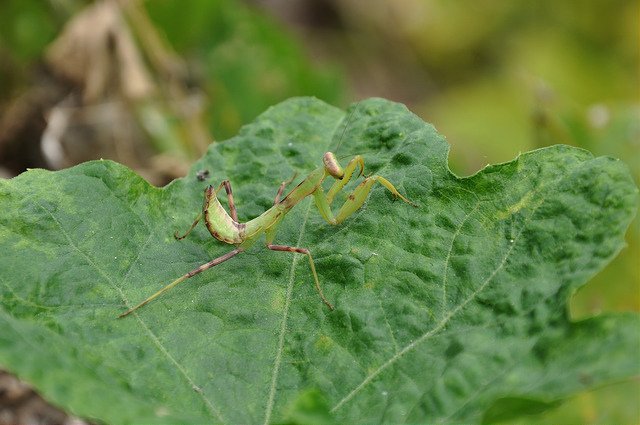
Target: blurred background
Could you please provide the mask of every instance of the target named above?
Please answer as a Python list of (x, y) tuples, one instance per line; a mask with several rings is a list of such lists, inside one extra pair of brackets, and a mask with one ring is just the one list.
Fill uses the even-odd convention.
[[(470, 175), (489, 163), (509, 161), (521, 152), (561, 142), (625, 160), (640, 182), (640, 2), (631, 0), (535, 1), (463, 0), (101, 0), (0, 0), (0, 177), (10, 178), (34, 166), (58, 170), (90, 159), (111, 158), (129, 166), (157, 186), (185, 174), (191, 162), (201, 156), (208, 144), (229, 138), (268, 107), (292, 96), (314, 96), (340, 107), (373, 95), (402, 102), (445, 135), (452, 146), (449, 165), (458, 175)], [(614, 262), (573, 298), (569, 311), (575, 319), (612, 311), (640, 311), (640, 225), (637, 217), (627, 235), (628, 246)], [(640, 381), (617, 384), (576, 396), (553, 410), (523, 419), (522, 423), (640, 423)]]

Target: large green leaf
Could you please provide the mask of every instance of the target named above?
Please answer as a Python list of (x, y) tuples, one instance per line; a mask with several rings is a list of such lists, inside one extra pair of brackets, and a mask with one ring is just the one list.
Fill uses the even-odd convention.
[[(98, 160), (59, 172), (31, 170), (14, 179), (0, 181), (0, 364), (33, 384), (45, 397), (76, 414), (110, 423), (329, 423), (410, 423), (496, 420), (544, 406), (583, 389), (638, 374), (638, 314), (605, 315), (573, 324), (567, 315), (567, 299), (621, 250), (625, 231), (636, 209), (637, 191), (623, 163), (563, 145), (525, 153), (512, 162), (490, 166), (470, 178), (457, 178), (447, 168), (448, 145), (433, 129), (400, 105), (377, 99), (360, 103), (351, 121), (341, 111), (313, 99), (296, 99), (271, 108), (232, 140), (214, 145), (188, 176), (162, 189), (154, 188), (124, 166)], [(271, 206), (278, 184), (297, 171), (300, 177), (319, 165), (322, 153), (340, 143), (339, 155), (364, 154), (368, 173), (384, 175), (420, 207), (394, 202), (383, 187), (375, 187), (364, 207), (337, 228), (325, 223), (307, 198), (285, 218), (275, 242), (310, 248), (325, 292), (337, 309), (330, 311), (319, 301), (305, 257), (266, 250), (261, 245), (197, 276), (125, 319), (116, 319), (116, 315), (190, 269), (232, 249), (210, 237), (203, 225), (182, 242), (172, 238), (175, 229), (186, 230), (200, 207), (204, 183), (196, 178), (197, 171), (210, 170), (212, 183), (230, 178), (241, 221), (253, 218)]]

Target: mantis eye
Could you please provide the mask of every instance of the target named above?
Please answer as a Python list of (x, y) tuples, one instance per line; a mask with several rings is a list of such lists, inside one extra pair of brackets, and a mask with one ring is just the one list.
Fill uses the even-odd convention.
[(338, 162), (335, 156), (332, 152), (326, 152), (323, 157), (323, 163), (325, 168), (330, 175), (337, 179), (341, 179), (344, 175), (344, 171)]

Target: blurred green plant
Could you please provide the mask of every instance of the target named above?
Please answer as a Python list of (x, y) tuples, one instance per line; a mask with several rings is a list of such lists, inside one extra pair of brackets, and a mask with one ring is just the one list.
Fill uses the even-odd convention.
[(241, 2), (233, 0), (191, 0), (187, 2), (171, 1), (146, 1), (147, 10), (158, 28), (162, 29), (170, 43), (187, 58), (195, 70), (196, 76), (203, 82), (210, 97), (210, 129), (215, 138), (222, 139), (230, 137), (236, 133), (241, 124), (248, 122), (270, 106), (292, 96), (311, 95), (331, 103), (342, 103), (344, 87), (336, 69), (323, 69), (317, 64), (312, 64), (294, 35), (284, 30), (282, 26), (258, 11)]
[(6, 100), (17, 92), (27, 81), (29, 67), (40, 59), (46, 45), (53, 40), (68, 17), (68, 11), (52, 7), (50, 2), (37, 0), (3, 0), (0, 6), (0, 101)]

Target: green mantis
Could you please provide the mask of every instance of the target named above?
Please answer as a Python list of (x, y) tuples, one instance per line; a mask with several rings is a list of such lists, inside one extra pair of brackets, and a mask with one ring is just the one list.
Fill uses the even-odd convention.
[[(321, 216), (332, 225), (339, 225), (362, 206), (375, 183), (380, 183), (396, 197), (413, 206), (417, 206), (399, 193), (393, 185), (382, 176), (374, 175), (366, 177), (352, 192), (336, 214), (332, 212), (331, 205), (335, 197), (350, 180), (359, 167), (359, 177), (364, 174), (364, 159), (359, 154), (350, 160), (346, 167), (342, 168), (332, 151), (323, 155), (323, 165), (312, 172), (287, 195), (280, 199), (289, 181), (282, 182), (278, 190), (272, 207), (259, 216), (245, 223), (239, 223), (230, 182), (225, 180), (214, 190), (213, 186), (208, 186), (204, 192), (204, 202), (202, 210), (186, 233), (180, 237), (176, 231), (174, 236), (179, 240), (185, 238), (203, 217), (207, 228), (213, 237), (221, 241), (236, 246), (233, 250), (198, 267), (175, 280), (137, 305), (117, 317), (124, 317), (140, 308), (180, 283), (237, 255), (252, 245), (264, 234), (266, 246), (270, 250), (305, 254), (308, 258), (316, 289), (325, 305), (332, 311), (334, 306), (326, 299), (321, 288), (312, 256), (308, 249), (304, 248), (274, 244), (274, 239), (279, 225), (289, 211), (302, 200), (308, 196), (312, 196)], [(219, 202), (217, 194), (223, 187), (226, 192), (228, 201), (229, 215)], [(336, 180), (326, 194), (321, 186), (328, 176)]]

